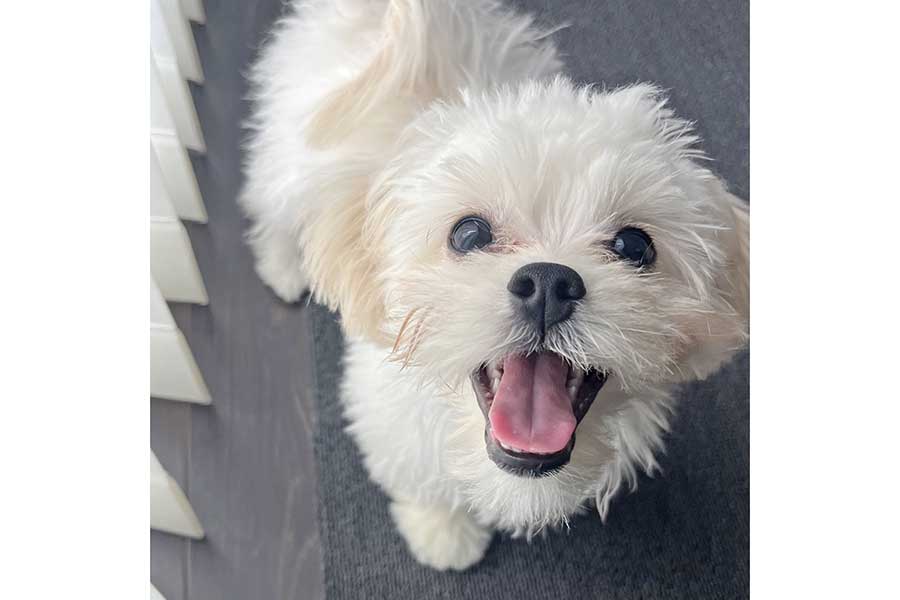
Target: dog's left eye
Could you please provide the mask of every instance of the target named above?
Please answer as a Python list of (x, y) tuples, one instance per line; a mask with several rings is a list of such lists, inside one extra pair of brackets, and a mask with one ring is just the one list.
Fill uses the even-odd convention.
[(483, 219), (475, 216), (470, 216), (462, 219), (455, 224), (451, 233), (449, 240), (451, 247), (459, 253), (464, 254), (476, 249), (480, 249), (489, 244), (493, 241), (493, 237), (490, 224)]
[(632, 227), (626, 227), (618, 232), (611, 244), (611, 249), (624, 259), (630, 262), (637, 267), (642, 267), (651, 265), (656, 260), (656, 252), (652, 240), (648, 234), (640, 229)]

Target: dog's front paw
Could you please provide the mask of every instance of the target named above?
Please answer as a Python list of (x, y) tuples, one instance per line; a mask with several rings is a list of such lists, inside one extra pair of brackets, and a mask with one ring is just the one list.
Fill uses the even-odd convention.
[(480, 561), (489, 545), (492, 536), (490, 530), (480, 525), (468, 514), (462, 511), (453, 511), (440, 507), (419, 505), (409, 502), (396, 502), (391, 503), (391, 513), (399, 531), (406, 541), (412, 554), (418, 562), (439, 570), (464, 570)]
[(299, 300), (309, 286), (308, 278), (303, 268), (298, 242), (295, 235), (275, 226), (255, 226), (248, 238), (248, 242), (255, 259), (255, 271), (263, 282), (271, 288), (280, 299), (289, 303)]
[(271, 257), (266, 257), (257, 260), (255, 267), (257, 273), (264, 283), (270, 287), (281, 300), (290, 303), (297, 301), (308, 288), (308, 281), (299, 264), (299, 258), (293, 261), (281, 260)]

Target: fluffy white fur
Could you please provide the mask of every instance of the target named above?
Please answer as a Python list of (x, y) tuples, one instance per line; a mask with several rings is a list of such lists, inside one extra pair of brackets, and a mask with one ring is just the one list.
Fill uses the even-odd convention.
[[(349, 425), (371, 476), (392, 497), (392, 516), (417, 559), (436, 568), (463, 569), (480, 560), (494, 527), (528, 535), (564, 523), (592, 502), (603, 519), (619, 489), (635, 487), (639, 471), (653, 473), (673, 409), (672, 387), (679, 382), (708, 375), (746, 341), (748, 322), (748, 216), (745, 208), (704, 165), (689, 123), (676, 118), (653, 86), (640, 85), (609, 91), (575, 86), (559, 73), (561, 66), (548, 32), (492, 1), (314, 0), (297, 4), (277, 27), (252, 73), (255, 106), (242, 203), (253, 224), (249, 237), (260, 277), (284, 299), (292, 302), (309, 286), (316, 299), (339, 311), (348, 339), (342, 395)], [(546, 346), (575, 365), (601, 367), (612, 375), (580, 425), (571, 461), (563, 470), (542, 478), (518, 477), (499, 470), (485, 452), (484, 425), (468, 376), (486, 361), (536, 348), (538, 340), (515, 320), (506, 286), (516, 268), (535, 261), (563, 263), (580, 272), (588, 292), (572, 317), (547, 333)], [(639, 226), (652, 236), (659, 257), (651, 272), (640, 274), (611, 254), (606, 243), (624, 226)], [(451, 225), (468, 214), (482, 215), (493, 223), (496, 244), (461, 258), (447, 248)]]

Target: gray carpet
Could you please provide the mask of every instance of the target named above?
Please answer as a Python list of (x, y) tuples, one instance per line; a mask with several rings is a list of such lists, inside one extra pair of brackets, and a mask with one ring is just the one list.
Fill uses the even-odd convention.
[[(315, 445), (319, 482), (319, 520), (327, 598), (490, 598), (494, 600), (540, 598), (741, 598), (749, 595), (749, 356), (746, 351), (706, 382), (685, 386), (666, 455), (661, 462), (665, 474), (657, 479), (642, 478), (638, 492), (618, 498), (605, 526), (593, 515), (576, 520), (569, 532), (556, 532), (530, 543), (498, 536), (481, 565), (463, 574), (438, 573), (415, 564), (390, 522), (385, 496), (367, 478), (356, 449), (344, 432), (336, 386), (340, 378), (341, 336), (333, 316), (319, 306), (312, 309), (318, 417)], [(617, 85), (644, 79), (669, 89), (674, 107), (683, 116), (697, 121), (707, 151), (715, 160), (712, 165), (741, 197), (749, 197), (749, 87), (748, 64), (749, 13), (747, 0), (672, 2), (621, 0), (598, 2), (521, 0), (515, 3), (538, 14), (546, 24), (568, 21), (572, 26), (556, 36), (572, 75), (580, 81)]]

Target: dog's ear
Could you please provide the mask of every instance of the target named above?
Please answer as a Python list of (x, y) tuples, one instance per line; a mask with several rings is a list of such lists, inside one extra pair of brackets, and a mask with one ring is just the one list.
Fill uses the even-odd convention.
[(725, 266), (715, 283), (720, 307), (693, 324), (690, 345), (684, 364), (687, 368), (684, 374), (686, 379), (702, 379), (708, 376), (746, 344), (749, 333), (749, 205), (728, 192), (716, 181), (713, 210), (719, 211), (728, 228), (718, 233), (726, 258)]
[(414, 0), (390, 0), (385, 14), (383, 28), (384, 36), (381, 46), (369, 64), (355, 77), (328, 95), (313, 116), (307, 128), (307, 142), (315, 148), (328, 148), (343, 140), (366, 119), (377, 115), (377, 108), (388, 100), (396, 100), (403, 96), (424, 98), (433, 97), (434, 93), (427, 81), (426, 70), (427, 49), (425, 44), (426, 14), (426, 3)]
[(384, 333), (381, 329), (385, 314), (385, 302), (378, 271), (381, 242), (380, 232), (370, 231), (366, 226), (366, 195), (368, 179), (365, 175), (341, 176), (340, 193), (327, 184), (322, 185), (320, 198), (328, 208), (311, 213), (301, 232), (304, 266), (311, 283), (311, 289), (317, 301), (340, 313), (343, 326), (348, 335), (365, 337), (373, 341), (386, 343)]
[[(343, 326), (347, 334), (363, 336), (375, 341), (384, 341), (385, 302), (378, 276), (380, 232), (367, 226), (367, 195), (370, 183), (368, 174), (341, 172), (320, 185), (316, 204), (325, 208), (310, 215), (302, 230), (304, 262), (317, 300), (340, 312)], [(306, 127), (306, 140), (313, 148), (326, 149), (337, 145), (364, 123), (371, 129), (373, 119), (385, 118), (393, 112), (386, 104), (408, 97), (419, 99), (427, 95), (425, 60), (426, 3), (416, 0), (390, 0), (385, 13), (381, 45), (368, 65), (358, 74), (325, 97)]]

